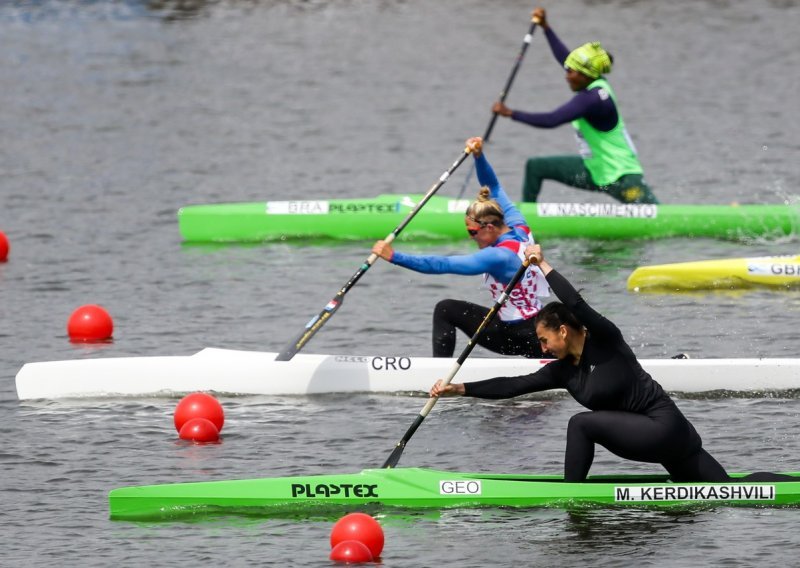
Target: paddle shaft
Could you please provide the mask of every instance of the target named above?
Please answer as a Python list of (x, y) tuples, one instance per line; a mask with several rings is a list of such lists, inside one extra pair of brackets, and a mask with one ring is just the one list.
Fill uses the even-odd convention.
[[(536, 21), (532, 19), (529, 29), (523, 40), (522, 45), (511, 72), (500, 94), (499, 102), (504, 102), (509, 92), (526, 53), (528, 47), (532, 40), (533, 34), (537, 25)], [(493, 111), (492, 116), (483, 136), (484, 143), (488, 142), (499, 114)], [(474, 164), (469, 170), (457, 198), (460, 199), (463, 195), (474, 171)]]
[[(529, 267), (530, 261), (526, 258), (496, 301), (472, 336), (448, 375), (442, 382), (443, 387), (448, 385), (458, 372), (476, 345), (486, 328), (507, 300), (509, 296)], [(397, 444), (391, 454), (382, 467), (387, 468), (394, 468), (398, 462), (407, 443), (437, 402), (439, 397), (431, 397), (402, 438)]]
[[(343, 302), (346, 294), (360, 279), (374, 263), (378, 259), (378, 254), (372, 253), (318, 315), (308, 322), (305, 327), (276, 357), (275, 361), (287, 361), (297, 354), (337, 311)], [(428, 191), (403, 220), (384, 240), (390, 244), (410, 222), (422, 208), (469, 155), (470, 151), (466, 148), (461, 155), (439, 179)]]

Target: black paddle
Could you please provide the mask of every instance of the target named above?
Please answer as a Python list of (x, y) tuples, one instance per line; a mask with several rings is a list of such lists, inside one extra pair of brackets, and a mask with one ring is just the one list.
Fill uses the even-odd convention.
[[(288, 361), (304, 347), (308, 342), (336, 312), (342, 304), (345, 295), (360, 279), (379, 257), (373, 252), (361, 266), (358, 270), (336, 294), (330, 302), (325, 306), (321, 312), (307, 323), (303, 331), (292, 340), (276, 357), (275, 361)], [(391, 243), (446, 181), (471, 152), (466, 148), (462, 154), (428, 191), (421, 200), (409, 213), (407, 217), (385, 239), (386, 243)]]
[[(474, 348), (485, 329), (506, 301), (514, 288), (523, 276), (530, 264), (530, 260), (526, 258), (485, 317), (471, 338), (447, 377), (443, 381), (442, 386), (446, 386), (450, 383)], [(439, 397), (431, 397), (410, 427), (395, 447), (391, 454), (382, 467), (387, 468), (394, 468), (397, 464), (407, 443), (436, 403)]]
[[(528, 32), (525, 36), (519, 53), (511, 72), (503, 89), (500, 94), (499, 102), (505, 102), (506, 98), (521, 64), (528, 47), (531, 43), (534, 32), (538, 22), (532, 18)], [(498, 114), (494, 111), (483, 137), (484, 144), (488, 143), (492, 131), (497, 120)], [(474, 169), (474, 165), (468, 172), (457, 198), (460, 199), (463, 195), (471, 178)]]

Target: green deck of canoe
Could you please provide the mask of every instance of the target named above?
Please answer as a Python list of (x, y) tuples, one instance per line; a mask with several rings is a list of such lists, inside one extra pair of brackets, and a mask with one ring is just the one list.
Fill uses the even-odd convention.
[(393, 508), (432, 509), (475, 507), (549, 507), (602, 506), (671, 507), (692, 505), (783, 506), (800, 504), (800, 473), (793, 474), (799, 481), (703, 483), (670, 483), (664, 475), (642, 475), (594, 476), (584, 483), (565, 483), (560, 476), (468, 473), (448, 472), (422, 468), (366, 469), (359, 473), (186, 483), (121, 488), (110, 491), (109, 498), (111, 518), (135, 520), (174, 518), (202, 514), (243, 514), (268, 516), (275, 513), (311, 511), (318, 508), (343, 508), (351, 510), (374, 506)]
[[(800, 205), (659, 205), (606, 203), (598, 204), (576, 203), (522, 203), (519, 207), (537, 238), (562, 237), (605, 239), (651, 239), (673, 237), (702, 237), (723, 239), (780, 238), (800, 232)], [(384, 238), (405, 219), (422, 195), (383, 195), (368, 199), (263, 202), (183, 206), (178, 213), (179, 230), (186, 243), (222, 242), (253, 242), (316, 238), (339, 240), (372, 240)], [(464, 212), (470, 201), (433, 196), (399, 236), (404, 239), (465, 239)]]

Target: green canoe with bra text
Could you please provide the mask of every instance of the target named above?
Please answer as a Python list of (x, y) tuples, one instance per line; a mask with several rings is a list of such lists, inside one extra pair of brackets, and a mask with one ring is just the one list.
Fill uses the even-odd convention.
[[(616, 203), (521, 203), (519, 207), (537, 239), (556, 237), (607, 239), (651, 239), (675, 237), (702, 237), (733, 240), (759, 238), (776, 239), (800, 233), (800, 205), (676, 205), (624, 204)], [(181, 208), (178, 213), (179, 228), (183, 241), (189, 243), (281, 241), (315, 238), (326, 240), (374, 240), (384, 238), (402, 222), (423, 195), (384, 195), (367, 199), (272, 201), (265, 202), (194, 205)], [(407, 240), (449, 240), (466, 238), (464, 213), (470, 201), (433, 196), (397, 238)]]

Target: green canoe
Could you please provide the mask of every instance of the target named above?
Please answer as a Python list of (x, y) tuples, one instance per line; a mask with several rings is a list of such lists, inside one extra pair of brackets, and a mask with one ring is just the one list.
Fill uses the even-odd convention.
[[(519, 207), (538, 239), (553, 237), (581, 237), (597, 239), (651, 239), (673, 237), (703, 237), (736, 240), (754, 238), (780, 238), (800, 232), (800, 205), (665, 205), (602, 203), (522, 203)], [(374, 240), (386, 237), (408, 214), (423, 195), (382, 195), (375, 198), (307, 201), (279, 201), (185, 206), (178, 211), (179, 230), (186, 243), (278, 241), (292, 239)], [(405, 239), (465, 239), (463, 215), (470, 201), (433, 196), (400, 235)]]
[(799, 481), (702, 483), (672, 483), (663, 475), (612, 475), (592, 476), (584, 483), (567, 483), (557, 475), (531, 475), (459, 473), (420, 468), (365, 469), (361, 473), (185, 483), (119, 488), (109, 493), (111, 519), (148, 520), (176, 518), (197, 515), (230, 514), (263, 515), (311, 512), (321, 508), (350, 510), (374, 506), (393, 508), (432, 509), (480, 507), (665, 506), (710, 505), (743, 506), (783, 506), (800, 504), (800, 473), (788, 474), (797, 477)]

